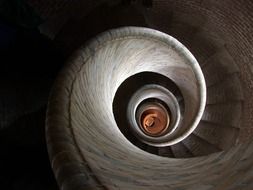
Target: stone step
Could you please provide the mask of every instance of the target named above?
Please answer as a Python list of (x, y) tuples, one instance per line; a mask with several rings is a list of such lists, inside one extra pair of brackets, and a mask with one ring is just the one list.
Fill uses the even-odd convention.
[(210, 123), (202, 121), (201, 121), (198, 126), (193, 133), (197, 136), (201, 138), (218, 147), (223, 150), (226, 149), (230, 148), (231, 146), (235, 145), (240, 130), (237, 128), (226, 126), (217, 125)]
[(210, 122), (216, 124), (227, 125), (235, 127), (240, 128), (240, 124), (242, 111), (242, 102), (238, 101), (240, 102), (232, 102), (221, 104), (207, 105), (205, 109), (205, 111), (202, 117), (202, 120)]
[(171, 149), (175, 158), (188, 158), (193, 156), (193, 155), (187, 147), (181, 142), (180, 142), (176, 144), (171, 146)]
[(210, 86), (220, 81), (224, 80), (228, 75), (239, 72), (239, 70), (236, 64), (231, 56), (224, 47), (216, 53), (212, 56), (207, 59), (202, 66), (202, 70), (205, 78), (206, 80), (206, 85), (209, 86)]
[(223, 80), (207, 88), (207, 104), (213, 104), (229, 102), (238, 101), (243, 101), (244, 98), (243, 93), (241, 86), (240, 80), (237, 74), (238, 73), (233, 73)]
[(212, 144), (211, 144), (204, 139), (197, 136), (193, 134), (190, 135), (190, 136), (186, 138), (183, 142), (186, 147), (191, 151), (194, 156), (202, 156), (206, 155), (220, 151), (221, 151), (221, 149)]
[(171, 147), (159, 147), (158, 150), (158, 155), (166, 157), (173, 157), (171, 158), (175, 157), (172, 150), (171, 151)]

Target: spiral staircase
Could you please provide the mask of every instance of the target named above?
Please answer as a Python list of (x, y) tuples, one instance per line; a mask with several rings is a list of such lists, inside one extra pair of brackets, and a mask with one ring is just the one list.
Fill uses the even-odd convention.
[[(252, 126), (253, 118), (253, 65), (252, 60), (253, 50), (252, 46), (253, 42), (253, 3), (249, 0), (228, 0), (222, 1), (200, 0), (187, 0), (174, 1), (170, 0), (136, 1), (89, 1), (68, 3), (64, 1), (54, 1), (57, 6), (51, 6), (50, 10), (29, 0), (27, 1), (48, 21), (41, 26), (41, 30), (61, 46), (63, 52), (67, 55), (72, 54), (57, 79), (51, 94), (48, 107), (46, 133), (49, 155), (52, 167), (60, 189), (68, 190), (89, 189), (164, 189), (189, 190), (194, 189), (207, 190), (235, 190), (240, 189), (249, 190), (253, 188), (252, 159), (253, 149), (252, 140), (253, 130)], [(196, 120), (196, 127), (189, 118), (187, 127), (182, 134), (192, 127), (191, 131), (179, 140), (174, 141), (169, 138), (163, 145), (151, 143), (148, 139), (136, 135), (127, 115), (127, 106), (133, 95), (142, 85), (146, 85), (147, 81), (151, 84), (155, 83), (163, 86), (170, 90), (177, 100), (182, 115), (187, 114), (191, 115), (191, 107), (196, 116), (198, 112), (202, 116)], [(185, 87), (195, 85), (197, 89), (193, 97), (197, 98), (196, 103), (186, 96), (182, 86), (177, 83), (183, 75), (177, 75), (173, 78), (173, 72), (166, 75), (166, 67), (153, 66), (148, 64), (135, 63), (133, 56), (145, 42), (134, 45), (135, 50), (131, 55), (123, 44), (109, 44), (114, 40), (125, 40), (128, 44), (137, 43), (127, 39), (130, 35), (152, 40), (153, 36), (134, 27), (112, 30), (107, 29), (122, 27), (120, 26), (134, 26), (150, 28), (161, 32), (162, 39), (156, 38), (155, 44), (159, 41), (164, 43), (163, 39), (172, 37), (179, 43), (166, 45), (176, 48), (176, 54), (187, 57), (193, 55), (196, 59), (192, 62), (187, 59), (192, 68), (195, 61), (199, 67), (197, 74), (186, 82)], [(121, 61), (113, 61), (114, 54), (124, 59), (122, 66), (117, 66)], [(103, 44), (117, 46), (116, 50), (104, 50)], [(203, 74), (205, 86), (193, 78)], [(152, 54), (159, 55), (152, 51), (143, 58), (146, 63)], [(179, 53), (184, 45), (189, 50)], [(167, 80), (162, 83), (164, 75), (173, 81)], [(156, 76), (147, 72), (154, 72), (163, 76)], [(204, 107), (197, 101), (202, 99), (204, 103)], [(131, 63), (139, 66), (131, 68)], [(138, 78), (137, 74), (142, 72), (142, 76)], [(146, 47), (153, 46), (147, 42)], [(154, 62), (159, 58), (153, 56)], [(163, 54), (168, 50), (162, 49)], [(129, 81), (132, 76), (137, 77)], [(164, 46), (160, 44), (157, 49)], [(102, 59), (97, 55), (103, 55)], [(175, 135), (174, 140), (179, 136)]]

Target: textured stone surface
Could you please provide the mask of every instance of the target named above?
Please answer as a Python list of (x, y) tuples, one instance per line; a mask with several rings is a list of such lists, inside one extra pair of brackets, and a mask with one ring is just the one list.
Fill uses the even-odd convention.
[[(70, 93), (73, 80), (78, 84), (79, 90), (84, 85), (91, 85), (94, 81), (89, 81), (85, 83), (78, 77), (81, 72), (79, 63), (84, 62), (83, 57), (79, 57), (80, 61), (69, 62), (70, 67), (62, 73), (55, 88), (55, 95), (51, 100), (52, 107), (48, 115), (48, 140), (51, 162), (55, 163), (54, 168), (61, 189), (75, 189), (87, 187), (98, 189), (179, 189), (208, 189), (212, 190), (235, 189), (252, 189), (252, 150), (253, 144), (246, 141), (252, 141), (253, 103), (253, 86), (252, 63), (253, 17), (252, 13), (253, 5), (250, 0), (240, 1), (231, 0), (217, 1), (206, 0), (200, 1), (189, 1), (183, 0), (177, 1), (154, 0), (152, 8), (147, 9), (139, 7), (146, 25), (160, 30), (174, 36), (187, 46), (196, 57), (203, 69), (207, 82), (210, 86), (210, 97), (208, 97), (209, 104), (202, 119), (209, 124), (209, 128), (202, 131), (196, 131), (196, 135), (205, 135), (205, 140), (214, 145), (227, 150), (222, 152), (201, 157), (186, 159), (172, 159), (155, 156), (144, 152), (136, 148), (120, 135), (119, 131), (102, 131), (103, 125), (93, 126), (87, 126), (89, 130), (83, 126), (82, 117), (70, 121), (70, 116), (74, 117), (79, 114), (85, 116), (82, 106), (90, 106), (90, 111), (102, 113), (100, 122), (105, 122), (110, 115), (101, 112), (95, 105), (107, 105), (103, 98), (94, 104), (90, 102), (86, 105), (80, 104), (76, 101), (64, 104), (61, 102), (68, 102), (69, 98), (63, 95)], [(197, 145), (200, 141), (188, 139), (193, 141), (195, 155), (200, 155), (204, 152), (203, 143)], [(67, 163), (73, 163), (69, 172), (61, 172)], [(75, 90), (74, 99), (82, 101), (84, 97)], [(90, 99), (98, 93), (100, 89), (89, 95)], [(79, 105), (73, 110), (70, 105)], [(83, 54), (95, 53), (87, 50)], [(103, 26), (95, 31), (103, 31)], [(95, 118), (89, 117), (85, 123)], [(210, 125), (215, 125), (215, 129), (210, 129)], [(98, 84), (103, 84), (103, 81), (95, 81)], [(235, 143), (239, 145), (231, 148)], [(112, 98), (108, 93), (106, 97)], [(68, 158), (63, 152), (67, 152)], [(235, 83), (233, 87), (230, 82)], [(66, 159), (66, 163), (61, 162)], [(90, 147), (91, 143), (95, 146)], [(77, 130), (73, 130), (76, 126)]]

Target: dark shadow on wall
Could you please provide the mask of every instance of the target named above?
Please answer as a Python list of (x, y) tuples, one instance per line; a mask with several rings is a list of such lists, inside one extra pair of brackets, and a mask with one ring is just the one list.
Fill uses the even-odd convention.
[(11, 125), (0, 133), (0, 147), (1, 151), (0, 156), (1, 157), (0, 164), (0, 177), (1, 189), (20, 190), (45, 190), (43, 189), (52, 190), (58, 190), (48, 159), (47, 151), (46, 147), (44, 129), (45, 107), (44, 107), (38, 111), (23, 116), (18, 119)]
[[(57, 185), (54, 178), (49, 161), (46, 147), (45, 136), (45, 117), (47, 101), (51, 87), (56, 76), (64, 61), (61, 54), (51, 41), (37, 31), (37, 18), (30, 16), (26, 18), (31, 18), (29, 21), (24, 19), (16, 19), (20, 10), (16, 8), (21, 6), (24, 11), (27, 9), (22, 5), (16, 5), (22, 1), (16, 1), (12, 0), (6, 4), (7, 1), (0, 1), (1, 8), (0, 11), (0, 151), (0, 189), (17, 190), (58, 190)], [(2, 8), (6, 6), (7, 9)]]
[(137, 2), (129, 0), (125, 1), (124, 0), (114, 4), (112, 0), (104, 3), (100, 3), (99, 5), (95, 7), (89, 12), (78, 12), (65, 23), (55, 38), (55, 42), (59, 47), (65, 56), (69, 56), (74, 50), (78, 48), (86, 42), (93, 38), (99, 34), (105, 31), (115, 28), (127, 26), (147, 26), (145, 19), (142, 14), (137, 8)]

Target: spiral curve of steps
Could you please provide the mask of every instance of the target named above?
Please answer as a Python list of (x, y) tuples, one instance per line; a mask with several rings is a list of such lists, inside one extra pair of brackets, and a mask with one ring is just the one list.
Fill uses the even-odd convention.
[[(97, 52), (91, 48), (87, 50), (85, 45), (73, 54), (58, 77), (51, 95), (47, 117), (47, 139), (49, 155), (54, 172), (60, 188), (69, 190), (74, 189), (175, 189), (204, 189), (216, 190), (223, 189), (253, 189), (252, 158), (253, 150), (252, 138), (253, 108), (252, 87), (253, 76), (252, 61), (253, 49), (252, 44), (253, 22), (253, 5), (251, 1), (169, 1), (158, 1), (153, 1), (152, 7), (147, 8), (135, 1), (129, 6), (142, 15), (147, 27), (153, 28), (173, 36), (186, 46), (195, 57), (199, 63), (205, 79), (207, 89), (205, 110), (197, 127), (188, 137), (176, 144), (164, 147), (156, 147), (148, 145), (131, 136), (131, 132), (126, 132), (129, 138), (124, 138), (119, 129), (115, 131), (104, 128), (103, 122), (112, 116), (104, 110), (100, 110), (100, 106), (107, 105), (105, 100), (90, 103), (88, 112), (100, 114), (101, 118), (97, 120), (97, 125), (86, 126), (93, 118), (84, 109), (86, 105), (81, 103), (82, 98), (86, 96), (94, 97), (98, 94), (90, 94), (89, 90), (82, 89), (83, 83), (80, 76), (85, 76), (82, 68), (85, 56), (89, 54), (93, 55)], [(106, 81), (95, 81), (98, 86)]]

